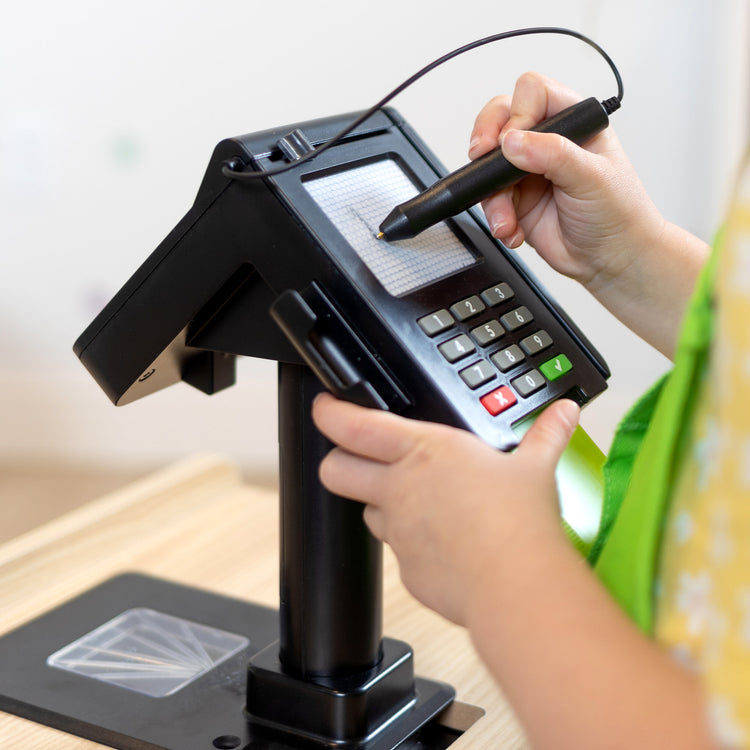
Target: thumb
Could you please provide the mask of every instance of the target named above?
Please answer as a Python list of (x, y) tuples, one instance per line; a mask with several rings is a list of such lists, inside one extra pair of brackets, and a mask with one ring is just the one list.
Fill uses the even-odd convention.
[(553, 403), (539, 415), (522, 439), (516, 452), (532, 454), (540, 464), (549, 464), (556, 465), (569, 442), (578, 424), (580, 413), (580, 408), (575, 402), (567, 399), (563, 399)]
[(582, 148), (563, 136), (552, 133), (542, 133), (520, 130), (509, 130), (504, 135), (501, 142), (502, 154), (515, 166), (529, 173), (542, 175), (547, 179), (567, 192), (571, 192), (585, 180), (587, 176), (595, 173), (596, 168), (593, 163), (596, 154)]

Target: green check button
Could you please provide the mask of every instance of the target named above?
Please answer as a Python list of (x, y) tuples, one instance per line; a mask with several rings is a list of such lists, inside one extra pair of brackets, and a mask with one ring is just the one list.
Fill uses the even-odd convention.
[(572, 370), (572, 364), (565, 355), (561, 354), (539, 365), (539, 369), (548, 381), (553, 381)]

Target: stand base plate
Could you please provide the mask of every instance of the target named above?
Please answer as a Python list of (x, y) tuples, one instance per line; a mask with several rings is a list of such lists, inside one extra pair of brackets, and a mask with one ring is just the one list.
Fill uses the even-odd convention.
[[(261, 736), (250, 726), (244, 713), (247, 663), (251, 657), (278, 639), (278, 611), (138, 574), (125, 574), (110, 580), (0, 638), (0, 710), (121, 750), (295, 750), (310, 746), (293, 738)], [(170, 694), (159, 697), (48, 665), (47, 658), (127, 611), (143, 608), (247, 638), (250, 644)], [(360, 745), (342, 746), (367, 750), (441, 750), (448, 747), (462, 732), (443, 726), (437, 717), (452, 702), (453, 690), (441, 683), (416, 678), (418, 698), (416, 706), (372, 740)]]

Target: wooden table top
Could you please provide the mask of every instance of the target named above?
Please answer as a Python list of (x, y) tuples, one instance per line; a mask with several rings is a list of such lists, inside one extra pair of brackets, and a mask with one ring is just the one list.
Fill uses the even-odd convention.
[[(236, 466), (216, 456), (192, 457), (63, 516), (0, 546), (0, 634), (16, 627), (119, 573), (136, 571), (263, 605), (278, 607), (278, 502), (276, 492), (245, 485)], [(417, 675), (451, 683), (456, 689), (458, 702), (482, 708), (485, 712), (450, 748), (521, 750), (528, 745), (497, 687), (476, 656), (465, 630), (449, 623), (414, 600), (401, 584), (395, 559), (386, 546), (384, 577), (384, 635), (408, 642), (414, 649)], [(92, 750), (103, 746), (0, 712), (0, 747), (16, 750)]]

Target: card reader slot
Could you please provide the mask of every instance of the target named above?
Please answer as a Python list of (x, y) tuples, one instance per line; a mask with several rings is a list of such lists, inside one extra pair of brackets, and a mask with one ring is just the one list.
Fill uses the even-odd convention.
[(322, 336), (311, 330), (310, 335), (310, 351), (319, 357), (319, 365), (330, 374), (330, 379), (338, 390), (343, 390), (354, 387), (361, 378), (332, 339), (327, 336)]
[(412, 403), (393, 378), (374, 357), (357, 334), (332, 305), (318, 285), (314, 283), (302, 291), (287, 290), (278, 297), (271, 307), (271, 315), (298, 352), (328, 390), (343, 399), (366, 406), (399, 412), (404, 410)]

